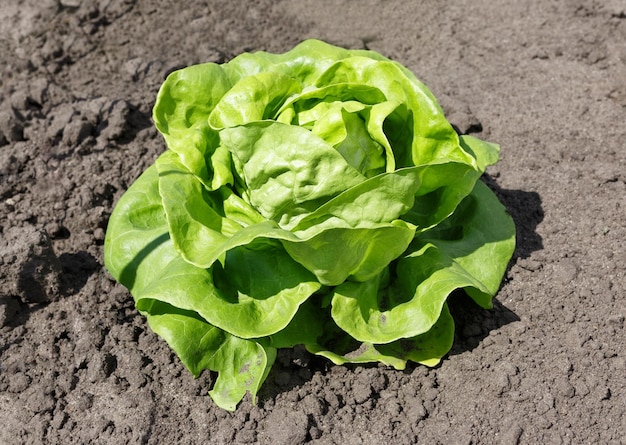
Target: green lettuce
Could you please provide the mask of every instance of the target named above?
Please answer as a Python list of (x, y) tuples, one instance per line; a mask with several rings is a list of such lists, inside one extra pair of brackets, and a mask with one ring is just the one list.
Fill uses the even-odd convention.
[(403, 370), (408, 360), (434, 367), (450, 349), (455, 326), (445, 301), (454, 290), (462, 289), (483, 308), (490, 308), (514, 249), (515, 229), (511, 218), (491, 190), (478, 180), (487, 166), (498, 161), (499, 146), (456, 133), (430, 91), (403, 66), (372, 51), (343, 49), (311, 39), (283, 54), (245, 53), (222, 65), (211, 63), (187, 67), (170, 74), (159, 91), (152, 118), (169, 148), (130, 187), (116, 205), (110, 219), (105, 242), (105, 264), (111, 275), (130, 290), (138, 308), (154, 331), (168, 342), (194, 377), (208, 369), (219, 374), (210, 395), (219, 406), (232, 411), (248, 391), (254, 398), (269, 372), (278, 349), (301, 345), (337, 364), (380, 362)]

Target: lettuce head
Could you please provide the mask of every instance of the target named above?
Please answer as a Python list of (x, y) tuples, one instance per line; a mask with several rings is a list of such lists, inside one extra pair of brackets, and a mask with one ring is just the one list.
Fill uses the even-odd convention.
[(284, 54), (244, 53), (224, 64), (209, 63), (183, 68), (168, 75), (158, 94), (152, 118), (168, 147), (122, 196), (111, 215), (105, 241), (105, 265), (114, 278), (130, 290), (138, 310), (146, 317), (150, 327), (170, 345), (194, 377), (208, 369), (218, 374), (210, 395), (219, 406), (232, 411), (248, 391), (254, 398), (273, 364), (278, 349), (301, 345), (337, 364), (379, 362), (403, 370), (408, 360), (433, 367), (450, 350), (455, 326), (445, 301), (454, 290), (463, 289), (480, 306), (490, 308), (514, 249), (515, 229), (511, 218), (491, 190), (478, 179), (498, 158), (499, 146), (456, 133), (430, 91), (405, 67), (372, 51), (345, 49), (309, 39)]

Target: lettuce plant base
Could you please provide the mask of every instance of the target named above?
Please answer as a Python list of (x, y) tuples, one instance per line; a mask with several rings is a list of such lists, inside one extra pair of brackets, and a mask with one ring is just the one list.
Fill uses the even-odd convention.
[[(624, 121), (623, 66), (616, 51), (623, 40), (624, 13), (615, 1), (602, 4), (576, 0), (527, 8), (520, 1), (501, 6), (479, 1), (474, 8), (430, 2), (417, 11), (406, 2), (390, 2), (377, 14), (375, 2), (356, 12), (349, 2), (322, 2), (315, 11), (303, 2), (213, 2), (204, 10), (184, 1), (175, 15), (169, 2), (81, 2), (7, 1), (0, 14), (1, 43), (0, 196), (0, 416), (0, 443), (320, 443), (415, 442), (514, 443), (621, 443), (624, 429), (624, 295), (623, 156), (621, 128)], [(377, 366), (335, 366), (301, 348), (281, 350), (254, 407), (247, 397), (233, 415), (215, 407), (205, 393), (215, 382), (210, 372), (194, 379), (136, 311), (127, 291), (109, 278), (102, 265), (103, 232), (114, 202), (164, 148), (148, 117), (159, 85), (170, 69), (210, 60), (221, 62), (249, 48), (282, 52), (310, 35), (350, 47), (370, 47), (411, 67), (434, 90), (451, 120), (461, 131), (483, 129), (477, 136), (501, 143), (504, 156), (486, 179), (511, 212), (518, 227), (518, 250), (492, 311), (476, 307), (463, 295), (453, 295), (449, 306), (458, 332), (451, 353), (437, 369), (410, 365), (403, 371)], [(30, 275), (47, 293), (47, 302), (22, 301), (14, 287), (24, 285), (24, 277), (6, 266), (19, 249), (23, 272), (42, 259), (61, 266), (57, 291)], [(31, 248), (38, 229), (44, 229), (58, 262)]]

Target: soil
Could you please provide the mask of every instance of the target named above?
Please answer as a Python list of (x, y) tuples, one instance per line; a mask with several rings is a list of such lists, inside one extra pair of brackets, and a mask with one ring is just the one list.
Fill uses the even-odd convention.
[[(277, 1), (3, 0), (0, 10), (0, 444), (238, 443), (283, 444), (439, 443), (444, 444), (626, 444), (626, 143), (626, 4), (623, 0), (435, 1)], [(519, 242), (493, 311), (480, 310), (464, 296), (454, 296), (451, 307), (458, 327), (453, 350), (436, 369), (414, 365), (401, 372), (382, 366), (335, 366), (300, 349), (281, 352), (255, 407), (247, 397), (234, 414), (218, 409), (207, 395), (214, 378), (207, 372), (195, 381), (164, 342), (150, 331), (125, 288), (115, 283), (103, 267), (103, 241), (109, 215), (117, 199), (166, 146), (149, 119), (157, 91), (166, 74), (179, 67), (207, 61), (224, 62), (243, 51), (265, 50), (283, 52), (309, 36), (347, 47), (373, 49), (408, 66), (434, 92), (457, 129), (500, 144), (503, 156), (485, 177), (515, 219)]]

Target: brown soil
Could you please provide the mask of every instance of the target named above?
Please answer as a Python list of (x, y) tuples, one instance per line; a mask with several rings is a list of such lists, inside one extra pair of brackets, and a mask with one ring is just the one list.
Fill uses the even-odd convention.
[[(168, 443), (355, 444), (368, 443), (515, 444), (626, 444), (626, 276), (626, 130), (626, 5), (622, 0), (476, 1), (259, 1), (3, 0), (0, 15), (0, 444), (68, 443)], [(123, 192), (165, 147), (149, 119), (156, 92), (165, 75), (175, 68), (206, 61), (225, 61), (245, 50), (285, 51), (306, 37), (317, 37), (346, 47), (374, 49), (410, 67), (437, 95), (452, 122), (461, 130), (502, 145), (502, 159), (486, 177), (514, 217), (518, 230), (518, 247), (493, 311), (482, 311), (460, 296), (452, 303), (458, 328), (454, 349), (435, 370), (415, 365), (402, 372), (380, 366), (334, 366), (299, 349), (282, 352), (260, 395), (258, 406), (245, 399), (234, 414), (217, 409), (208, 396), (212, 375), (193, 380), (164, 342), (154, 335), (134, 308), (130, 295), (103, 270), (102, 245), (109, 214)]]

